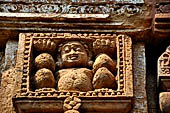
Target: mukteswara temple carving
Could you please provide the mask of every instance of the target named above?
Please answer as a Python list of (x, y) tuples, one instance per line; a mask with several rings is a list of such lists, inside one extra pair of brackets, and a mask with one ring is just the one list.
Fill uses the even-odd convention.
[[(17, 69), (20, 70), (24, 70), (18, 72), (18, 76), (21, 76), (22, 80), (21, 89), (17, 94), (14, 99), (16, 103), (16, 109), (23, 112), (26, 109), (30, 110), (36, 112), (46, 111), (46, 108), (39, 109), (38, 104), (34, 106), (36, 109), (31, 108), (29, 105), (32, 102), (30, 101), (24, 104), (28, 104), (27, 108), (22, 107), (23, 103), (17, 100), (26, 98), (29, 100), (35, 99), (35, 100), (39, 98), (38, 102), (43, 106), (47, 103), (40, 100), (50, 98), (50, 100), (57, 100), (55, 103), (60, 105), (58, 107), (54, 106), (54, 108), (47, 112), (78, 112), (84, 109), (89, 109), (86, 111), (93, 111), (93, 106), (92, 108), (86, 107), (87, 103), (94, 105), (95, 110), (99, 112), (103, 112), (106, 110), (109, 112), (115, 111), (120, 112), (124, 111), (127, 112), (130, 110), (131, 103), (131, 99), (133, 96), (133, 88), (132, 65), (131, 38), (125, 35), (107, 34), (87, 34), (55, 33), (21, 33), (19, 45)], [(115, 107), (108, 107), (114, 103), (115, 103), (114, 99), (119, 100), (120, 97), (121, 101), (116, 102), (119, 108)], [(102, 100), (106, 101), (106, 105), (104, 109), (101, 107), (100, 103), (103, 103)], [(92, 104), (97, 97), (99, 99), (99, 104)], [(64, 104), (59, 102), (65, 100)], [(95, 105), (100, 106), (100, 108), (96, 108)], [(112, 101), (108, 103), (108, 99)], [(52, 101), (49, 107), (53, 104)], [(88, 100), (90, 102), (85, 102)]]
[(163, 113), (166, 112), (164, 113), (169, 113), (170, 111), (169, 107), (170, 107), (169, 105), (170, 101), (169, 102), (170, 98), (170, 92), (169, 94), (170, 88), (170, 46), (168, 46), (166, 50), (162, 54), (159, 58), (158, 61), (158, 76), (159, 84), (158, 82), (159, 86), (160, 93), (159, 96), (159, 103), (161, 112)]
[(46, 0), (39, 1), (35, 0), (27, 0), (29, 1), (23, 0), (21, 1), (19, 0), (11, 2), (10, 1), (1, 3), (0, 6), (0, 12), (7, 13), (47, 13), (68, 14), (101, 14), (120, 15), (124, 15), (129, 16), (139, 14), (143, 12), (142, 9), (142, 4), (144, 4), (144, 1), (142, 0), (130, 0), (126, 1), (122, 0), (89, 0), (91, 1), (83, 0), (72, 0), (68, 1), (60, 0), (52, 0), (54, 1)]
[(159, 57), (158, 62), (158, 74), (159, 86), (161, 91), (168, 91), (170, 87), (169, 80), (170, 82), (170, 46), (168, 46), (165, 52)]
[(161, 75), (167, 76), (170, 75), (170, 46), (168, 46), (165, 52), (159, 57), (158, 64), (158, 74)]
[(9, 0), (1, 0), (4, 2), (12, 2), (17, 3), (18, 2), (33, 3), (66, 3), (64, 2), (71, 3), (126, 3), (137, 4), (144, 3), (144, 0), (88, 0), (90, 1), (84, 0), (79, 1), (81, 0), (66, 0), (68, 1), (60, 0), (17, 0), (13, 1)]
[(92, 4), (91, 6), (87, 5), (78, 6), (76, 5), (61, 5), (55, 4), (57, 5), (51, 4), (43, 4), (45, 5), (39, 4), (32, 4), (28, 5), (24, 4), (1, 4), (0, 6), (0, 10), (1, 12), (12, 13), (18, 12), (19, 13), (46, 13), (48, 12), (53, 13), (70, 14), (109, 14), (107, 13), (112, 14), (118, 15), (125, 14), (129, 14), (134, 15), (142, 12), (141, 7), (136, 5), (126, 5), (120, 6), (122, 5), (116, 5), (110, 4), (94, 6)]

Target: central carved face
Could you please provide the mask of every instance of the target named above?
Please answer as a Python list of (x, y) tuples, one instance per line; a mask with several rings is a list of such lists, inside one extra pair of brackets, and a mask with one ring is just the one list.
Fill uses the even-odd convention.
[(63, 66), (64, 67), (68, 68), (75, 67), (85, 67), (87, 65), (88, 59), (87, 53), (85, 48), (81, 43), (76, 41), (71, 41), (73, 42), (69, 42), (65, 44), (64, 44), (61, 50), (61, 55)]

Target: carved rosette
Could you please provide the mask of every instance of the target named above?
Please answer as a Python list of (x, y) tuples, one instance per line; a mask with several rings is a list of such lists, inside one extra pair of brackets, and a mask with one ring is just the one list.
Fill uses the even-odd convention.
[[(82, 110), (92, 111), (94, 110), (99, 112), (103, 111), (108, 110), (108, 112), (116, 111), (118, 109), (114, 106), (110, 107), (110, 106), (115, 104), (120, 105), (119, 112), (129, 111), (131, 107), (131, 100), (133, 96), (133, 86), (132, 63), (132, 45), (131, 38), (125, 35), (107, 34), (101, 34), (87, 33), (83, 34), (59, 33), (21, 33), (20, 36), (17, 64), (18, 76), (22, 77), (21, 82), (21, 87), (20, 92), (15, 95), (14, 99), (14, 103), (17, 110), (20, 111), (41, 112), (66, 112), (78, 112)], [(102, 61), (99, 65), (104, 66), (96, 71), (92, 70), (92, 72), (88, 71), (88, 73), (91, 73), (94, 75), (94, 72), (98, 72), (95, 76), (102, 75), (103, 69), (109, 71), (106, 73), (104, 72), (105, 75), (109, 75), (106, 77), (111, 77), (117, 85), (116, 88), (108, 87), (102, 87), (103, 85), (107, 86), (106, 83), (102, 84), (100, 89), (93, 89), (85, 92), (81, 91), (76, 91), (72, 90), (68, 91), (66, 90), (62, 91), (58, 90), (56, 85), (58, 77), (56, 77), (55, 72), (59, 70), (63, 67), (52, 68), (47, 62), (57, 62), (57, 57), (59, 45), (67, 43), (65, 42), (81, 42), (86, 51), (86, 46), (91, 51), (90, 54), (91, 60), (95, 60), (96, 56), (97, 58), (100, 53), (102, 58), (102, 54), (107, 54), (108, 56), (103, 58), (107, 58), (109, 62), (116, 58), (116, 66), (114, 62), (110, 64), (106, 63), (102, 63), (103, 61), (99, 58), (99, 61)], [(48, 75), (43, 77), (44, 80), (48, 79), (56, 82), (51, 87), (44, 82), (42, 83), (40, 77), (44, 74)], [(35, 75), (38, 76), (38, 81), (37, 83), (43, 84), (42, 87), (36, 87), (34, 83), (35, 79)], [(113, 70), (108, 68), (113, 65), (117, 69)], [(88, 80), (92, 80), (92, 76), (88, 76)], [(33, 102), (37, 103), (33, 108), (32, 105)], [(102, 102), (107, 106), (100, 106)], [(29, 105), (26, 109), (23, 105)], [(87, 71), (82, 71), (83, 73), (87, 73)], [(73, 76), (74, 79), (80, 79)], [(25, 99), (25, 103), (22, 102), (23, 99)], [(77, 56), (73, 56), (72, 59)], [(35, 61), (39, 61), (36, 64)], [(46, 105), (48, 107), (42, 107)], [(110, 51), (108, 53), (105, 51)], [(110, 59), (106, 57), (112, 58)], [(80, 73), (78, 76), (82, 74)]]

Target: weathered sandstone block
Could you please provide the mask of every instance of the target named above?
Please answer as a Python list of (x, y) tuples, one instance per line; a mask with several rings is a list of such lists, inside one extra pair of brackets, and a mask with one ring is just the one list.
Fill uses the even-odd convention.
[(101, 68), (99, 68), (96, 72), (94, 76), (92, 84), (93, 84), (94, 89), (107, 88), (114, 88), (116, 85), (116, 81), (114, 76), (107, 68), (103, 67)]
[(54, 72), (55, 70), (55, 62), (53, 58), (50, 54), (46, 53), (43, 53), (39, 55), (35, 58), (35, 62), (34, 62), (37, 69), (40, 69), (45, 68), (49, 69)]
[(35, 77), (35, 87), (38, 88), (54, 88), (55, 84), (55, 81), (52, 71), (48, 70), (50, 69), (43, 68), (39, 70), (36, 72), (34, 79)]

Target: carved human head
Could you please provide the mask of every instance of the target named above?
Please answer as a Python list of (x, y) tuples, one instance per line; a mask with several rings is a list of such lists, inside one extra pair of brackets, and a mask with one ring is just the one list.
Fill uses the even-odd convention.
[(87, 65), (88, 61), (88, 54), (87, 45), (85, 45), (78, 41), (71, 41), (69, 42), (68, 42), (62, 45), (59, 50), (62, 64), (62, 67), (66, 68), (81, 67), (85, 67)]

